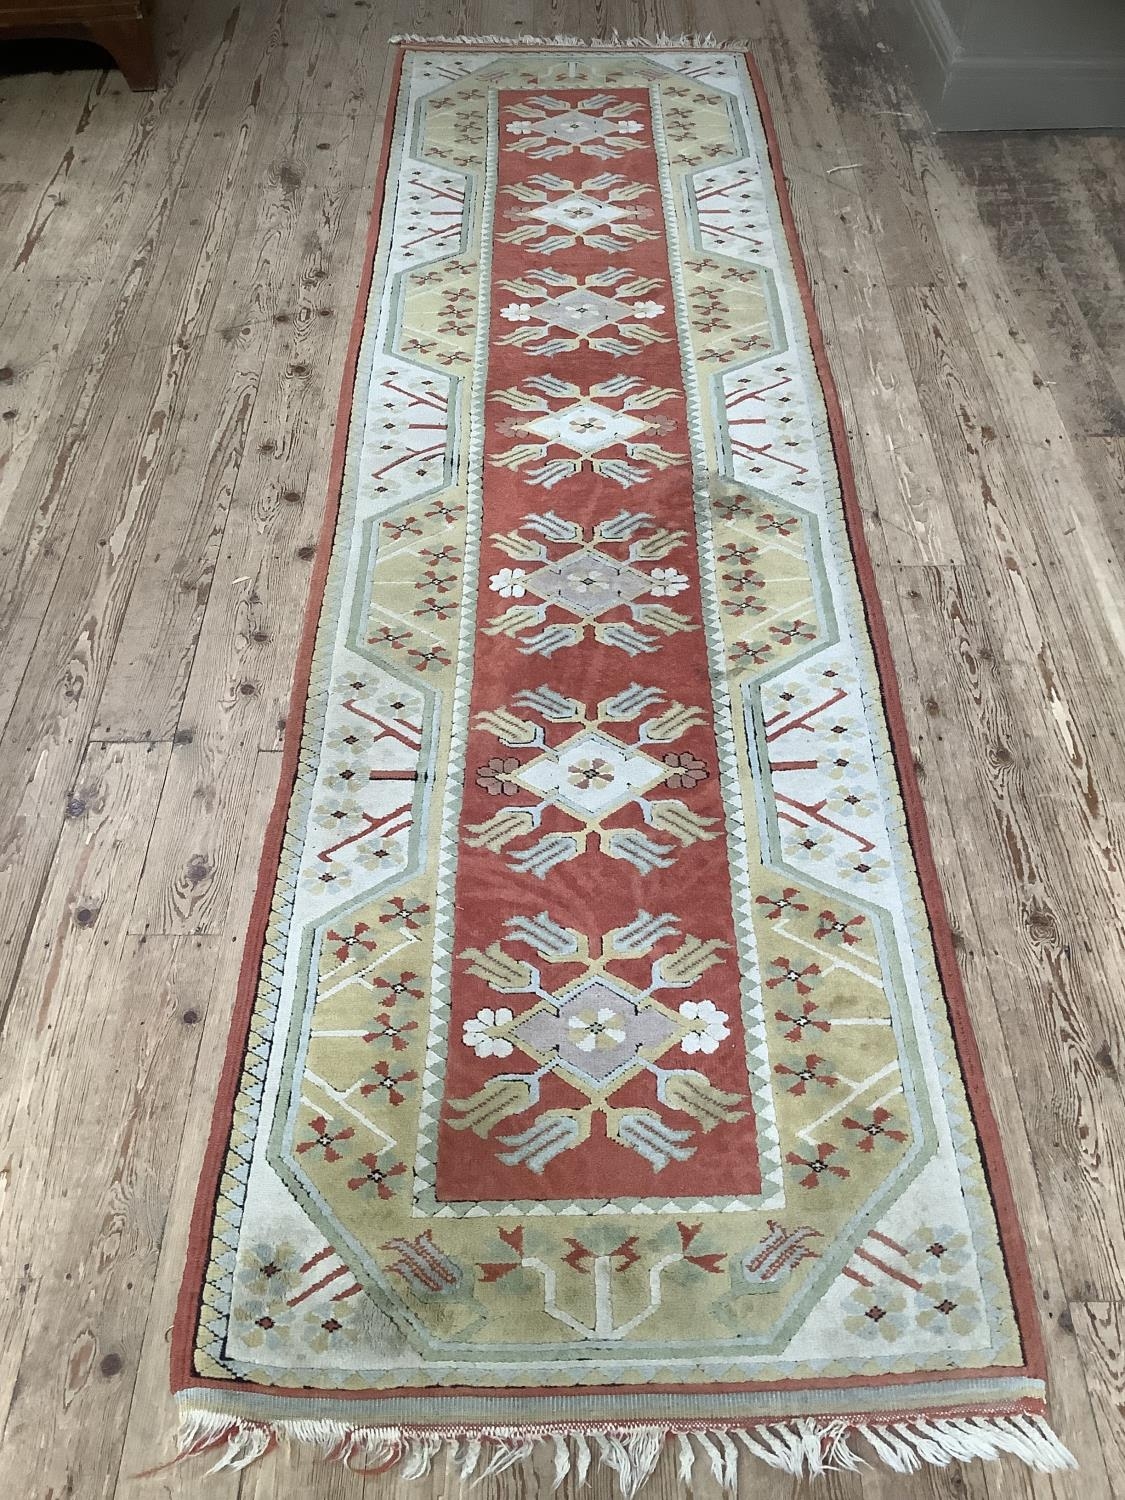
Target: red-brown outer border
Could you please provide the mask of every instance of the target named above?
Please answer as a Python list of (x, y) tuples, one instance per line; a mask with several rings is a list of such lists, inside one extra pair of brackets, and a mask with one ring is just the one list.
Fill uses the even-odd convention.
[[(872, 1377), (736, 1383), (647, 1388), (677, 1394), (898, 1385), (980, 1377), (1045, 1379), (1046, 1361), (1029, 1264), (958, 966), (913, 761), (885, 618), (865, 537), (840, 400), (827, 355), (781, 161), (778, 140), (761, 74), (751, 53), (744, 54), (763, 127), (774, 184), (817, 373), (823, 392), (848, 534), (871, 641), (906, 820), (959, 1061), (981, 1147), (1025, 1356), (1025, 1365)], [(191, 1367), (217, 1199), (256, 993), (290, 801), (298, 767), (312, 663), (339, 508), (359, 356), (386, 194), (388, 168), (404, 54), (426, 44), (408, 43), (395, 48), (374, 199), (335, 428), (327, 500), (293, 680), (278, 789), (267, 830), (242, 960), (231, 1028), (191, 1224), (185, 1272), (177, 1306), (171, 1348), (171, 1387), (237, 1391), (269, 1396), (343, 1401), (475, 1395), (503, 1398), (502, 1390), (466, 1387), (331, 1391), (272, 1386), (198, 1376)], [(584, 1397), (610, 1394), (619, 1387), (581, 1386), (573, 1392)], [(520, 1396), (564, 1395), (558, 1388), (520, 1388)], [(1042, 1409), (1038, 1401), (1005, 1402), (1005, 1409)], [(972, 1403), (957, 1403), (949, 1415), (968, 1410)], [(475, 44), (433, 43), (450, 50)], [(481, 43), (496, 51), (521, 48)]]

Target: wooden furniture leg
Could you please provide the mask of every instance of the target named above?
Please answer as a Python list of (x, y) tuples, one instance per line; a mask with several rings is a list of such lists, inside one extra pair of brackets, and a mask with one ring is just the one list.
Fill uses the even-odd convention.
[(88, 21), (86, 28), (89, 39), (106, 50), (112, 56), (132, 91), (153, 90), (158, 82), (157, 69), (150, 23), (143, 15)]
[(133, 90), (148, 90), (156, 87), (157, 67), (153, 44), (150, 0), (34, 0), (0, 0), (0, 42), (10, 38), (77, 38), (91, 41), (109, 53)]

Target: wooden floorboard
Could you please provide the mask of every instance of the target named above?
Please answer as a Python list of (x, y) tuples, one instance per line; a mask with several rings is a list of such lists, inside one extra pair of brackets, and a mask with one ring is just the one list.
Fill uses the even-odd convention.
[[(690, 30), (751, 39), (765, 76), (845, 418), (941, 874), (1030, 1250), (1059, 1428), (1084, 1463), (1080, 1476), (1036, 1476), (1010, 1463), (914, 1475), (834, 1474), (818, 1489), (826, 1500), (1103, 1500), (1125, 1496), (1125, 433), (1125, 139), (1103, 135), (934, 136), (874, 6), (823, 0), (394, 0), (170, 0), (161, 7), (162, 86), (134, 96), (113, 71), (0, 76), (0, 810), (0, 1494), (40, 1500), (203, 1496), (221, 1500), (434, 1500), (457, 1490), (442, 1472), (420, 1484), (347, 1473), (294, 1453), (206, 1481), (189, 1465), (135, 1478), (168, 1455), (167, 1343), (193, 1196), (233, 1000), (239, 951), (270, 804), (372, 192), (392, 32), (639, 34)], [(480, 1500), (546, 1495), (550, 1476), (537, 1472), (483, 1483)], [(801, 1486), (747, 1469), (742, 1495), (783, 1500)], [(648, 1491), (657, 1500), (680, 1493), (668, 1460)], [(603, 1475), (587, 1493), (608, 1500), (615, 1490)]]

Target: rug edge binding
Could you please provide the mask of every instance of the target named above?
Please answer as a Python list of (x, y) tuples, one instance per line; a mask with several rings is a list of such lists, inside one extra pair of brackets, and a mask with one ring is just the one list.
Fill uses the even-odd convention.
[[(336, 1419), (316, 1418), (257, 1421), (183, 1404), (175, 1464), (204, 1454), (217, 1456), (208, 1473), (246, 1468), (284, 1442), (316, 1449), (321, 1459), (366, 1473), (396, 1472), (400, 1480), (424, 1479), (439, 1461), (463, 1483), (483, 1480), (545, 1457), (553, 1468), (553, 1490), (571, 1476), (583, 1488), (593, 1467), (615, 1471), (624, 1500), (632, 1500), (656, 1468), (666, 1446), (675, 1445), (678, 1479), (689, 1486), (698, 1465), (711, 1472), (725, 1495), (737, 1496), (740, 1451), (790, 1477), (817, 1479), (828, 1473), (878, 1467), (902, 1474), (974, 1460), (994, 1461), (1007, 1453), (1041, 1474), (1077, 1469), (1077, 1462), (1041, 1413), (1024, 1411), (962, 1417), (867, 1421), (804, 1417), (739, 1427), (677, 1427), (651, 1423), (590, 1428), (489, 1426), (431, 1430), (355, 1425)], [(866, 1443), (866, 1456), (854, 1447), (857, 1436)]]

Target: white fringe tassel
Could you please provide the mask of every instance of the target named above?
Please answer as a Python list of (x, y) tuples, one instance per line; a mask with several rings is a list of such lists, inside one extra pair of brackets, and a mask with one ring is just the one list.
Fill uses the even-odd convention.
[(545, 1455), (551, 1464), (555, 1490), (572, 1474), (581, 1488), (595, 1460), (616, 1472), (623, 1500), (633, 1500), (655, 1469), (666, 1444), (674, 1444), (679, 1478), (688, 1487), (697, 1464), (710, 1471), (726, 1495), (737, 1496), (739, 1449), (774, 1469), (793, 1476), (815, 1478), (832, 1471), (856, 1470), (870, 1463), (852, 1444), (864, 1439), (873, 1458), (895, 1473), (912, 1473), (927, 1465), (943, 1467), (954, 1461), (993, 1460), (1008, 1452), (1041, 1473), (1077, 1468), (1076, 1461), (1041, 1416), (1020, 1415), (863, 1424), (806, 1417), (739, 1428), (683, 1431), (651, 1425), (568, 1431), (490, 1427), (477, 1432), (407, 1431), (397, 1428), (355, 1428), (330, 1420), (245, 1421), (190, 1407), (182, 1415), (178, 1456), (218, 1453), (210, 1472), (247, 1467), (279, 1441), (297, 1441), (317, 1448), (324, 1458), (357, 1469), (380, 1470), (398, 1465), (402, 1479), (421, 1479), (440, 1461), (464, 1483), (481, 1481)]
[(692, 33), (679, 34), (659, 33), (650, 38), (624, 37), (615, 32), (604, 38), (585, 38), (569, 35), (542, 36), (534, 35), (518, 35), (512, 36), (481, 34), (452, 35), (396, 34), (390, 38), (390, 43), (408, 45), (527, 47), (552, 47), (598, 49), (627, 48), (631, 49), (716, 50), (749, 51), (748, 41), (721, 39), (712, 34)]

